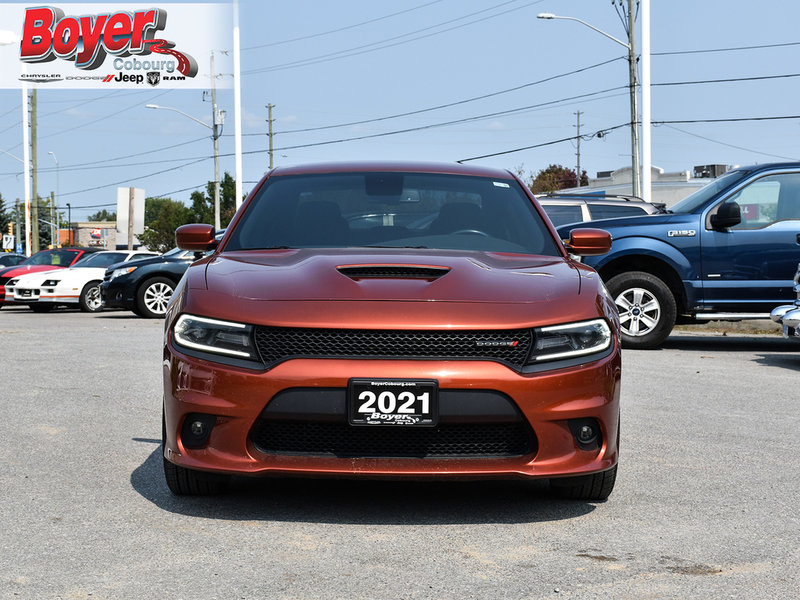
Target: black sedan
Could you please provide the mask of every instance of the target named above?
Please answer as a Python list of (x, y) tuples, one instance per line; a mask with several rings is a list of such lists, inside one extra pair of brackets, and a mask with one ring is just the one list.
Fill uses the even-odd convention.
[[(200, 258), (205, 254), (174, 248), (163, 255), (110, 266), (106, 271), (100, 289), (103, 306), (107, 308), (120, 308), (130, 310), (139, 316), (150, 318), (163, 318), (174, 289), (191, 263)], [(217, 242), (223, 237), (225, 230), (216, 232), (215, 237)]]
[(163, 318), (174, 289), (188, 267), (196, 258), (196, 253), (184, 251), (176, 248), (162, 255), (126, 263), (117, 263), (106, 270), (103, 281), (100, 287), (103, 304), (105, 308), (121, 308), (131, 310), (139, 316), (151, 318)]

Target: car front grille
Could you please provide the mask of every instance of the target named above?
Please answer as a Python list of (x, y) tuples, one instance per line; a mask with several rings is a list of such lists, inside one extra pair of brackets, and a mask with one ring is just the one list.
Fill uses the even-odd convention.
[(261, 419), (253, 430), (251, 439), (258, 450), (266, 454), (332, 455), (339, 457), (445, 458), (449, 457), (466, 458), (492, 458), (521, 456), (535, 451), (535, 438), (523, 420), (512, 423), (461, 423), (443, 424), (430, 428), (416, 427), (352, 426), (345, 422), (305, 421), (290, 421)]
[(532, 331), (527, 329), (513, 330), (425, 331), (417, 330), (366, 330), (264, 327), (255, 327), (255, 342), (262, 359), (268, 366), (292, 358), (334, 358), (379, 359), (486, 360), (500, 362), (519, 369), (524, 365), (532, 342)]

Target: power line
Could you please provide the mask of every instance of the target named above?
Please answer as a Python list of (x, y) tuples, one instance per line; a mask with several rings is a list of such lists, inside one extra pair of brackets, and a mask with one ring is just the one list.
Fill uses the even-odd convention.
[(687, 135), (705, 140), (714, 143), (728, 147), (753, 153), (776, 158), (788, 160), (797, 160), (797, 157), (790, 157), (768, 153), (724, 142), (694, 133), (669, 125), (665, 125), (663, 126)]
[(694, 124), (692, 123), (711, 123), (734, 122), (762, 121), (785, 120), (800, 119), (800, 115), (790, 115), (786, 116), (751, 117), (731, 118), (707, 119), (681, 120), (674, 120), (652, 121), (652, 125)]
[(772, 48), (793, 46), (800, 45), (800, 42), (790, 42), (786, 43), (769, 44), (748, 46), (708, 49), (704, 49), (680, 51), (652, 52), (650, 56), (661, 56), (678, 55), (693, 54), (710, 53), (747, 50)]
[[(285, 134), (316, 131), (379, 122), (392, 119), (415, 115), (460, 105), (512, 92), (583, 72), (600, 67), (625, 58), (621, 56), (616, 58), (568, 72), (563, 73), (510, 88), (474, 97), (427, 108), (370, 119), (345, 123), (309, 128), (281, 131), (275, 134)], [(260, 133), (247, 135), (264, 135)]]
[(116, 182), (70, 192), (62, 192), (59, 197), (69, 196), (105, 188), (116, 186), (121, 184), (148, 178), (168, 172), (176, 170), (207, 160), (208, 157), (204, 157), (197, 160), (192, 160), (180, 165), (144, 175), (130, 178)]
[(786, 74), (766, 76), (745, 77), (721, 79), (674, 82), (651, 83), (651, 87), (690, 85), (702, 84), (753, 81), (777, 79), (800, 77), (800, 73), (792, 73), (790, 74)]
[(477, 156), (458, 160), (455, 162), (462, 163), (497, 156), (503, 155), (536, 148), (544, 147), (561, 143), (575, 140), (579, 137), (582, 139), (589, 139), (601, 135), (605, 136), (608, 132), (625, 127), (630, 127), (629, 122), (611, 127), (598, 130), (591, 134), (583, 136), (572, 136), (555, 140), (504, 151)]
[(426, 31), (496, 9), (520, 0), (508, 0), (497, 5), (431, 26), (384, 40), (331, 53), (287, 63), (242, 72), (242, 75), (248, 75), (322, 63), (380, 50), (415, 41), (457, 29), (493, 18), (543, 2), (545, 0), (536, 0), (527, 4), (446, 29), (428, 34), (390, 44), (386, 43)]
[(433, 5), (443, 1), (444, 0), (435, 0), (430, 2), (380, 17), (354, 24), (327, 31), (295, 38), (264, 44), (242, 48), (242, 51), (247, 51), (255, 49), (279, 45), (316, 38), (352, 29), (377, 22)]

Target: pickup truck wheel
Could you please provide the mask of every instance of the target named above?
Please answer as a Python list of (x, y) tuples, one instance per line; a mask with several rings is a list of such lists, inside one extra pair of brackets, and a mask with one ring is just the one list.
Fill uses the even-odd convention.
[(649, 349), (659, 347), (670, 333), (675, 323), (676, 315), (676, 303), (670, 288), (660, 279), (647, 273), (634, 271), (620, 274), (607, 281), (607, 288), (617, 306), (620, 317), (622, 334), (622, 344), (624, 348)]

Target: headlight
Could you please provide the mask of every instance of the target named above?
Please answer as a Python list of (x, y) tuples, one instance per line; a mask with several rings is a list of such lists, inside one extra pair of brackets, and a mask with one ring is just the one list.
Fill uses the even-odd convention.
[(530, 363), (534, 364), (552, 360), (567, 359), (601, 352), (609, 348), (612, 342), (611, 330), (605, 320), (600, 319), (590, 321), (543, 327), (534, 330), (535, 342), (531, 354)]
[(174, 327), (174, 340), (177, 345), (206, 352), (253, 360), (260, 360), (253, 344), (252, 326), (234, 322), (223, 321), (185, 314), (180, 316)]
[(133, 266), (128, 267), (120, 268), (112, 271), (109, 281), (113, 280), (118, 277), (124, 275), (128, 274), (132, 272), (139, 267)]
[(8, 286), (14, 286), (18, 283), (18, 279), (11, 279), (5, 284)]
[(45, 280), (42, 285), (42, 287), (52, 287), (57, 286), (60, 280), (56, 280), (48, 279), (50, 280)]

